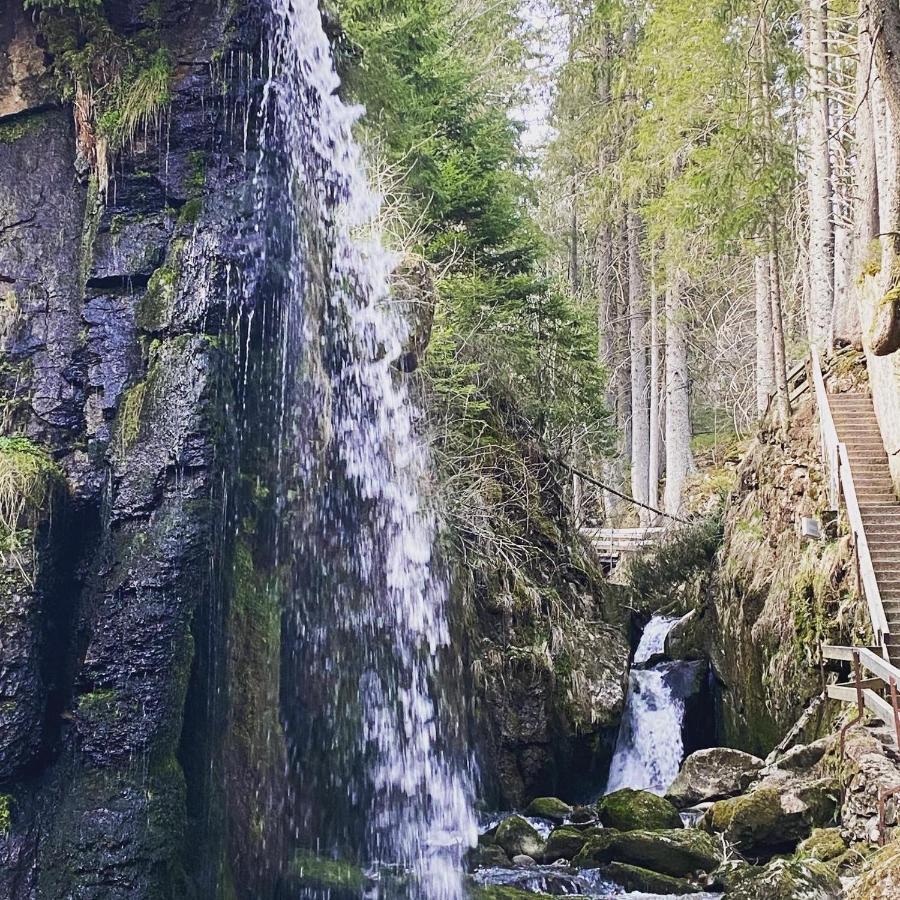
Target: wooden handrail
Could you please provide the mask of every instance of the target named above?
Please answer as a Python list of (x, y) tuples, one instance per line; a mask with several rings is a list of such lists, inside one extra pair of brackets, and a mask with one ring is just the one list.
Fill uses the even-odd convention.
[(888, 625), (872, 561), (855, 488), (846, 445), (842, 443), (839, 445), (841, 485), (848, 517), (853, 534), (862, 585), (876, 639), (879, 644), (883, 644), (889, 632)]
[(843, 497), (854, 540), (861, 584), (867, 605), (876, 642), (883, 647), (889, 634), (889, 630), (866, 536), (846, 446), (839, 441), (830, 406), (819, 354), (814, 345), (810, 351), (812, 373), (819, 414), (823, 456), (826, 467), (829, 486), (829, 502), (832, 510), (837, 510)]

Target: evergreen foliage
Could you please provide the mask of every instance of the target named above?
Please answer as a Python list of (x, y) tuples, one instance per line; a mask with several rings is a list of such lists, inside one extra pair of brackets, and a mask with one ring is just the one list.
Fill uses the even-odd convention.
[(435, 418), (437, 451), (448, 481), (496, 463), (495, 455), (505, 443), (501, 433), (509, 416), (564, 453), (578, 434), (587, 434), (596, 448), (604, 446), (608, 429), (603, 401), (604, 376), (596, 360), (597, 333), (593, 317), (577, 305), (561, 281), (546, 275), (547, 245), (533, 218), (535, 194), (529, 163), (520, 146), (519, 127), (508, 113), (522, 97), (525, 29), (512, 2), (459, 4), (441, 0), (343, 0), (338, 5), (346, 52), (343, 66), (346, 89), (367, 108), (362, 132), (379, 171), (388, 204), (402, 208), (399, 243), (403, 252), (423, 257), (438, 273), (435, 318), (425, 368)]

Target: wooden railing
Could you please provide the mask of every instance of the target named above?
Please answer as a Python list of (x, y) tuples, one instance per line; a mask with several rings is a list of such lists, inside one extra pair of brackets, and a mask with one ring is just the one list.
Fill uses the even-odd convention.
[(581, 535), (590, 542), (596, 551), (605, 556), (616, 557), (624, 553), (631, 553), (636, 552), (658, 543), (669, 529), (669, 526), (648, 526), (632, 528), (581, 528)]
[(816, 348), (812, 347), (810, 352), (812, 373), (819, 413), (823, 457), (829, 486), (828, 493), (831, 509), (838, 510), (842, 496), (852, 532), (860, 583), (866, 602), (876, 642), (883, 650), (889, 630), (864, 528), (846, 446), (839, 441), (830, 407), (819, 355)]

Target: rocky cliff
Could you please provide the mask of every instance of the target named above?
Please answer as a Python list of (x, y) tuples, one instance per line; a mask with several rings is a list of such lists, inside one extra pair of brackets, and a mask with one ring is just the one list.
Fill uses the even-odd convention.
[(219, 699), (247, 660), (228, 652), (224, 623), (235, 616), (227, 523), (233, 512), (226, 486), (235, 480), (233, 400), (238, 371), (230, 340), (228, 272), (240, 263), (234, 254), (246, 174), (240, 125), (244, 87), (234, 70), (254, 40), (249, 26), (215, 2), (116, 3), (80, 12), (7, 2), (0, 27), (0, 297), (2, 301), (2, 401), (3, 539), (0, 660), (0, 773), (6, 813), (0, 838), (0, 894), (5, 897), (119, 897), (214, 896), (224, 852), (221, 772), (230, 724)]

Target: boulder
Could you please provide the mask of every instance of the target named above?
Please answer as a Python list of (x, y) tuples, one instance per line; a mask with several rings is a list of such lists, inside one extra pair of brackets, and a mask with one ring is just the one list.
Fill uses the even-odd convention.
[(542, 855), (544, 847), (544, 842), (537, 831), (527, 820), (520, 816), (514, 815), (502, 821), (496, 831), (494, 838), (495, 844), (502, 848), (510, 858), (520, 855), (526, 855), (536, 858)]
[(777, 769), (784, 770), (806, 770), (810, 769), (821, 761), (825, 754), (835, 747), (836, 740), (834, 735), (829, 735), (807, 745), (800, 745), (794, 746), (777, 759)]
[(706, 658), (705, 643), (702, 625), (702, 617), (697, 609), (689, 612), (673, 625), (666, 636), (664, 645), (666, 657), (671, 660), (697, 660)]
[(667, 791), (666, 798), (679, 809), (695, 805), (701, 802), (731, 797), (747, 789), (754, 777), (764, 766), (764, 761), (755, 756), (735, 749), (717, 747), (696, 751), (685, 760), (677, 777)]
[(554, 797), (542, 797), (532, 800), (525, 811), (526, 815), (547, 820), (557, 824), (562, 824), (573, 813), (573, 807)]
[(799, 844), (796, 854), (798, 858), (810, 858), (825, 862), (835, 859), (845, 853), (847, 847), (841, 835), (841, 828), (815, 828), (810, 836)]
[(612, 862), (623, 862), (643, 867), (662, 874), (678, 877), (691, 875), (698, 871), (710, 872), (719, 867), (722, 860), (722, 852), (718, 841), (705, 832), (691, 829), (667, 829), (655, 831), (638, 831), (601, 833), (591, 838), (572, 863), (585, 868), (597, 868)]
[(502, 848), (494, 844), (483, 844), (479, 843), (470, 856), (470, 865), (472, 869), (483, 868), (506, 867), (510, 866), (510, 859)]
[(663, 875), (641, 867), (627, 864), (614, 862), (603, 867), (601, 871), (604, 876), (629, 892), (635, 891), (649, 894), (668, 895), (681, 895), (699, 892), (700, 889), (684, 879)]
[(810, 783), (798, 785), (794, 788), (780, 790), (774, 787), (760, 787), (745, 795), (716, 802), (704, 816), (701, 826), (712, 832), (722, 833), (726, 839), (744, 853), (769, 852), (790, 848), (809, 835), (814, 827), (828, 824), (833, 819), (839, 793), (837, 784), (831, 779), (820, 779)]
[(519, 854), (512, 858), (512, 864), (516, 867), (525, 867), (523, 868), (534, 867), (536, 864), (536, 860), (531, 856), (523, 854)]
[(590, 807), (576, 807), (571, 814), (569, 824), (578, 826), (582, 828), (592, 827), (596, 825), (599, 820), (595, 809)]
[(727, 896), (729, 891), (736, 888), (745, 878), (754, 873), (763, 870), (761, 866), (752, 865), (738, 858), (732, 858), (722, 863), (711, 875), (708, 882), (710, 889), (723, 890)]
[(585, 831), (570, 827), (562, 827), (554, 830), (549, 836), (545, 844), (543, 858), (545, 862), (551, 863), (561, 859), (570, 860), (577, 856), (587, 842), (594, 833), (595, 829), (585, 830)]
[(810, 859), (794, 860), (777, 859), (764, 867), (749, 867), (747, 871), (727, 893), (728, 900), (795, 900), (836, 900), (843, 896), (840, 882), (833, 870), (819, 861)]
[(676, 808), (667, 800), (647, 791), (626, 788), (607, 795), (598, 804), (598, 814), (602, 825), (622, 831), (682, 828), (683, 824)]

